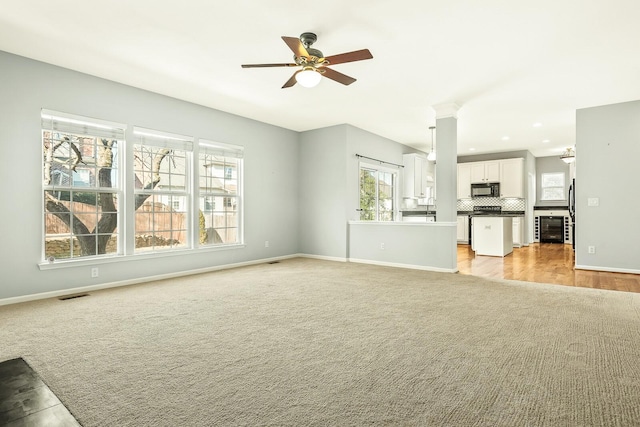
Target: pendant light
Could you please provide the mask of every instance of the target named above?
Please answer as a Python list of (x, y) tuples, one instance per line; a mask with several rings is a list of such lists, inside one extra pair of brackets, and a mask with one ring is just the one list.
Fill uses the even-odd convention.
[(571, 163), (575, 161), (575, 153), (573, 149), (569, 147), (566, 150), (560, 157), (564, 162), (568, 164)]
[(434, 150), (434, 134), (435, 126), (430, 126), (429, 128), (431, 131), (431, 150), (426, 158), (430, 161), (435, 161), (436, 159), (436, 154)]

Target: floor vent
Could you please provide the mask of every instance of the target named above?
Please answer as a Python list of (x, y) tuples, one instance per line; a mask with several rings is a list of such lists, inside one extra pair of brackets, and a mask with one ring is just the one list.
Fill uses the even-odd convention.
[(281, 261), (270, 261), (272, 262), (268, 262), (268, 264), (276, 264), (280, 262)]
[(58, 299), (62, 301), (79, 298), (87, 296), (89, 296), (89, 294), (87, 293), (81, 293), (79, 294), (75, 294), (63, 296), (58, 298)]

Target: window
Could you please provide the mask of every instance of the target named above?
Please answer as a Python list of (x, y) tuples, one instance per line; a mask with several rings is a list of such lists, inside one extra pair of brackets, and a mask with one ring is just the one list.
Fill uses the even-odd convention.
[[(242, 177), (243, 147), (203, 141), (194, 149), (193, 138), (135, 127), (132, 144), (125, 149), (125, 126), (101, 120), (42, 110), (42, 154), (43, 240), (42, 261), (71, 260), (86, 257), (163, 253), (171, 251), (242, 243)], [(122, 162), (123, 153), (131, 153), (131, 157)], [(124, 176), (132, 176), (132, 181), (124, 182)], [(124, 226), (125, 222), (133, 224), (130, 228)], [(121, 167), (125, 162), (127, 166), (126, 172)]]
[(241, 242), (241, 184), (243, 147), (205, 141), (201, 141), (199, 147), (198, 172), (200, 206), (204, 211), (202, 215), (200, 235), (200, 244), (204, 246), (234, 244)]
[(397, 176), (397, 171), (394, 171), (363, 164), (360, 167), (360, 220), (371, 221), (393, 221), (395, 218), (395, 199)]
[(541, 200), (548, 201), (553, 201), (566, 200), (565, 185), (565, 174), (561, 172), (559, 173), (541, 173)]
[(124, 139), (124, 126), (94, 119), (43, 110), (41, 114), (42, 126), (44, 242), (43, 259), (70, 259), (119, 253), (120, 238), (119, 209), (122, 192), (119, 163), (121, 143)]
[(146, 129), (135, 128), (136, 142), (133, 147), (133, 156), (135, 207), (135, 240), (134, 249), (136, 253), (188, 248), (190, 244), (189, 233), (189, 220), (190, 212), (188, 208), (190, 199), (189, 168), (193, 144), (189, 137), (168, 134)]

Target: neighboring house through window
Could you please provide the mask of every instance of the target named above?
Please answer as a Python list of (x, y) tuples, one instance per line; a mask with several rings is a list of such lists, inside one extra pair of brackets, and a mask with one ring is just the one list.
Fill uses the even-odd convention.
[(136, 138), (133, 148), (133, 163), (135, 179), (135, 252), (143, 252), (176, 249), (190, 247), (189, 226), (189, 202), (190, 198), (189, 169), (194, 142), (189, 137), (139, 128), (134, 128)]
[(205, 232), (200, 235), (200, 245), (219, 245), (241, 243), (241, 237), (241, 176), (243, 152), (242, 147), (208, 141), (200, 141), (199, 148), (198, 173), (200, 205), (203, 210)]

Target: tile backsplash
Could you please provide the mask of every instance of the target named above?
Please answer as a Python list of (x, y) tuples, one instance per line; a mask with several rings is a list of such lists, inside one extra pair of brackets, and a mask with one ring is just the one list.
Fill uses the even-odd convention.
[(524, 211), (526, 208), (526, 204), (525, 199), (513, 199), (511, 198), (507, 199), (484, 197), (483, 198), (473, 199), (458, 199), (457, 204), (457, 211), (473, 211), (475, 206), (501, 206), (503, 211)]

